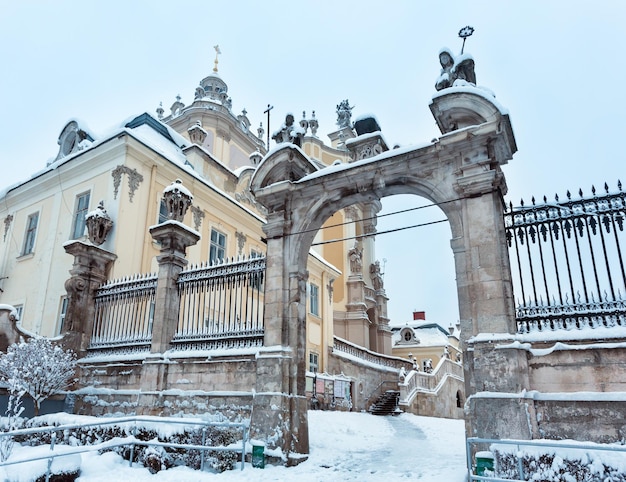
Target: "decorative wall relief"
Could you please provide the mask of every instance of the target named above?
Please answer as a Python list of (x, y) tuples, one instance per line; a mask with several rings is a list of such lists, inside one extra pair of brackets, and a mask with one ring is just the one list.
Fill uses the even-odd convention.
[(114, 182), (114, 199), (116, 199), (118, 194), (122, 176), (124, 174), (128, 175), (129, 197), (129, 201), (132, 202), (135, 192), (138, 188), (140, 184), (143, 180), (143, 176), (135, 169), (131, 169), (128, 167), (123, 165), (119, 165), (112, 171), (112, 175)]

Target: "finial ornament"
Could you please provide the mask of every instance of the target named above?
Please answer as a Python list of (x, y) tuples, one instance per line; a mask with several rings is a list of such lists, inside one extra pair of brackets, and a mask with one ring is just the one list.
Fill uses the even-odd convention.
[(218, 55), (222, 54), (221, 53), (221, 49), (220, 51), (219, 45), (215, 45), (214, 48), (216, 53), (215, 57), (214, 64), (213, 72), (217, 73), (218, 71)]
[(463, 40), (462, 48), (461, 50), (461, 54), (463, 54), (465, 42), (467, 37), (471, 36), (474, 32), (474, 28), (470, 26), (466, 26), (459, 30), (458, 36), (462, 38)]

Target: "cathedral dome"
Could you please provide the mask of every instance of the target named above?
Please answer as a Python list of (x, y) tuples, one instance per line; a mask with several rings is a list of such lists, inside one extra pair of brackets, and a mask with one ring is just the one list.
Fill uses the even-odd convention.
[(228, 86), (217, 73), (212, 73), (200, 81), (200, 85), (196, 88), (195, 99), (197, 100), (204, 99), (208, 99), (225, 104), (228, 98)]

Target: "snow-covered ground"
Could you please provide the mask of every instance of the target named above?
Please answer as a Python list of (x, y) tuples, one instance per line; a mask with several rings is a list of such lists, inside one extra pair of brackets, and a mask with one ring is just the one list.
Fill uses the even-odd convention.
[(315, 482), (340, 480), (366, 482), (381, 481), (418, 480), (426, 482), (464, 482), (466, 477), (465, 462), (464, 421), (422, 417), (404, 414), (394, 417), (380, 417), (362, 413), (311, 411), (309, 415), (310, 445), (310, 455), (307, 461), (291, 468), (270, 466), (260, 469), (246, 464), (244, 471), (238, 469), (220, 474), (203, 473), (182, 467), (166, 470), (153, 475), (144, 468), (128, 467), (128, 463), (113, 453), (82, 455), (82, 473), (79, 482), (109, 482), (113, 481), (154, 482), (198, 482), (218, 480), (239, 481), (282, 481)]

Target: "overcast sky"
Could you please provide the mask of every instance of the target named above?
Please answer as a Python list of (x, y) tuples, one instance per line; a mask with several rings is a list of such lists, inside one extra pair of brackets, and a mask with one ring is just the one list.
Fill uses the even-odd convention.
[[(178, 93), (186, 105), (192, 102), (196, 85), (213, 70), (214, 45), (220, 44), (219, 73), (228, 84), (235, 114), (245, 108), (254, 128), (267, 122), (263, 111), (272, 103), (271, 131), (292, 111), (297, 119), (315, 109), (321, 138), (336, 129), (336, 105), (345, 98), (354, 106), (353, 115), (375, 114), (389, 145), (419, 144), (439, 134), (428, 107), (439, 71), (438, 52), (445, 45), (458, 54), (462, 44), (456, 33), (466, 24), (476, 28), (464, 47), (475, 59), (477, 83), (492, 90), (510, 113), (519, 151), (504, 169), (509, 189), (506, 199), (518, 205), (520, 198), (540, 197), (602, 186), (606, 180), (614, 191), (619, 178), (626, 183), (623, 146), (626, 100), (624, 55), (626, 3), (619, 0), (560, 0), (419, 2), (414, 0), (285, 2), (281, 1), (189, 1), (183, 2), (111, 0), (105, 2), (0, 0), (0, 110), (0, 157), (3, 187), (27, 178), (58, 153), (57, 137), (68, 120), (78, 118), (97, 135), (144, 111), (154, 113), (161, 100), (167, 112)], [(449, 226), (445, 224), (378, 237), (378, 258), (387, 260), (385, 280), (393, 324), (409, 320), (412, 309), (425, 310), (429, 319), (447, 326), (458, 318)], [(383, 229), (443, 218), (441, 212), (389, 217), (378, 226)], [(384, 203), (387, 210), (424, 204), (415, 196)]]

